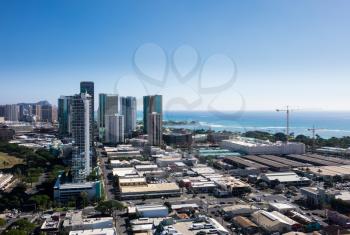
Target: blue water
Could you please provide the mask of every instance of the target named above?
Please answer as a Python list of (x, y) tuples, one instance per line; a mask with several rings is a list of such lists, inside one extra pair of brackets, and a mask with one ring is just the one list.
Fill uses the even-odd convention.
[[(218, 131), (226, 130), (233, 131), (243, 132), (251, 130), (256, 130), (267, 131), (271, 133), (281, 132), (285, 132), (286, 124), (286, 117), (285, 113), (269, 112), (246, 112), (237, 114), (232, 112), (215, 113), (203, 111), (187, 112), (189, 111), (168, 111), (164, 113), (164, 120), (185, 121), (196, 121), (199, 123), (195, 125), (176, 126), (181, 128), (196, 129), (210, 129)], [(323, 128), (315, 132), (324, 138), (350, 136), (350, 112), (292, 112), (290, 116), (290, 132), (294, 132), (295, 135), (302, 134), (311, 136), (313, 134), (306, 129), (313, 127), (314, 124), (316, 128)], [(138, 112), (138, 119), (142, 120), (142, 113)]]

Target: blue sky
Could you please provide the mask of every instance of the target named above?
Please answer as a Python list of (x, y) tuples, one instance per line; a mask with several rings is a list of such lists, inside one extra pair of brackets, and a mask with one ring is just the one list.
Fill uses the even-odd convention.
[[(109, 93), (117, 92), (123, 95), (133, 95), (139, 97), (148, 93), (162, 93), (169, 109), (194, 109), (207, 110), (210, 103), (215, 109), (226, 110), (235, 110), (243, 107), (247, 110), (273, 110), (277, 107), (289, 105), (307, 109), (340, 110), (349, 110), (350, 88), (350, 26), (350, 1), (258, 1), (179, 0), (175, 1), (92, 1), (88, 0), (64, 1), (52, 1), (42, 0), (22, 1), (0, 1), (0, 80), (1, 84), (0, 103), (28, 102), (46, 99), (54, 103), (60, 95), (68, 95), (78, 92), (79, 80), (95, 80), (96, 93), (105, 92)], [(199, 58), (199, 66), (186, 81), (179, 81), (170, 65), (176, 64), (180, 70), (193, 63), (193, 55), (188, 51), (175, 63), (171, 59), (177, 48), (186, 45), (196, 50)], [(133, 56), (138, 52), (138, 48), (147, 48), (136, 65), (157, 79), (162, 78), (164, 66), (169, 65), (166, 81), (162, 86), (141, 82), (140, 76), (135, 69)], [(234, 61), (236, 74), (234, 83), (224, 89), (207, 94), (198, 89), (198, 77), (208, 87), (222, 84), (231, 78), (232, 66), (231, 60)], [(172, 104), (181, 98), (194, 105)], [(204, 61), (211, 61), (206, 68)]]

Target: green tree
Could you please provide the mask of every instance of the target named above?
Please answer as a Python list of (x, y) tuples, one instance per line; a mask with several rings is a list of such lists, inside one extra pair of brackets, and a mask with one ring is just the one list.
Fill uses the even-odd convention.
[(0, 227), (2, 227), (6, 225), (6, 220), (2, 218), (0, 218)]
[(279, 132), (275, 134), (274, 133), (273, 140), (276, 141), (281, 141), (285, 142), (287, 141), (287, 137), (286, 134)]
[(21, 219), (12, 224), (12, 228), (4, 233), (4, 234), (19, 235), (26, 235), (31, 234), (34, 230), (36, 226), (35, 224), (29, 222), (29, 221), (25, 219)]
[(40, 195), (35, 195), (30, 198), (30, 202), (31, 201), (36, 204), (37, 208), (37, 209), (42, 210), (46, 209), (50, 206), (51, 202), (50, 197), (46, 195), (42, 195), (38, 194)]
[(28, 235), (28, 233), (26, 231), (17, 229), (11, 229), (7, 231), (3, 234), (10, 235)]
[(80, 196), (82, 200), (83, 204), (83, 208), (85, 208), (87, 205), (89, 201), (88, 194), (88, 193), (84, 191), (80, 193)]
[(115, 209), (116, 210), (123, 210), (125, 207), (123, 203), (119, 201), (114, 200), (111, 200), (107, 201), (103, 201), (99, 203), (95, 209), (103, 214), (113, 215), (112, 214)]
[(262, 189), (264, 189), (268, 188), (268, 184), (266, 182), (262, 181), (258, 183), (258, 187)]

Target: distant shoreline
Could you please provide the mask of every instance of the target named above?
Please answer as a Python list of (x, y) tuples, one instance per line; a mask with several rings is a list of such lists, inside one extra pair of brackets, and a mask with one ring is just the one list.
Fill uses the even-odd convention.
[[(173, 111), (164, 113), (164, 126), (188, 129), (210, 129), (216, 131), (230, 131), (234, 132), (259, 131), (263, 131), (271, 133), (285, 132), (286, 126), (286, 118), (285, 114), (271, 111), (272, 112), (245, 112), (238, 116), (232, 116), (231, 119), (229, 115), (223, 116), (217, 115), (210, 112), (200, 112), (196, 111), (192, 112), (188, 111), (184, 112)], [(344, 136), (350, 136), (350, 112), (292, 112), (290, 120), (290, 132), (295, 134), (295, 136), (301, 134), (307, 136), (311, 136), (312, 134), (308, 129), (314, 127), (323, 129), (316, 132), (323, 138), (329, 139), (333, 137), (340, 138)], [(138, 114), (140, 120), (142, 120), (142, 116)]]

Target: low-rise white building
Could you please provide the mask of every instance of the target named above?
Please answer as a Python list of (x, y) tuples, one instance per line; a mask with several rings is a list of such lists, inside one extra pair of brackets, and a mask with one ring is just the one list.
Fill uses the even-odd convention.
[(309, 185), (311, 182), (311, 180), (306, 177), (304, 177), (300, 176), (293, 172), (280, 172), (276, 173), (265, 173), (260, 175), (259, 178), (260, 179), (267, 182), (267, 183), (271, 183), (275, 182), (286, 185), (305, 186)]
[(225, 217), (229, 217), (232, 218), (235, 216), (248, 216), (254, 212), (258, 211), (259, 210), (256, 206), (252, 205), (242, 204), (238, 204), (230, 206), (229, 206), (222, 208), (222, 210), (224, 213)]
[(113, 221), (113, 217), (90, 218), (85, 218), (82, 213), (82, 211), (68, 211), (62, 225), (65, 231), (70, 231), (89, 230), (106, 229), (110, 228), (112, 229), (114, 228)]
[(169, 213), (168, 209), (166, 206), (160, 205), (137, 205), (136, 208), (136, 213), (137, 213), (139, 217), (146, 218), (156, 218), (167, 217)]
[(86, 192), (89, 199), (89, 200), (100, 199), (102, 196), (102, 189), (101, 182), (99, 181), (88, 182), (76, 183), (61, 183), (61, 176), (59, 176), (54, 186), (54, 200), (60, 202), (65, 202), (69, 200), (69, 199), (73, 197), (74, 198), (80, 196), (82, 192)]
[(0, 173), (0, 189), (1, 191), (6, 190), (7, 187), (13, 182), (14, 176), (11, 174), (6, 174)]
[(274, 143), (269, 141), (261, 140), (253, 138), (239, 137), (235, 137), (235, 138), (224, 140), (220, 144), (222, 148), (228, 149), (232, 151), (236, 151), (251, 155), (262, 154), (282, 155), (285, 154), (305, 154), (305, 146), (303, 143), (289, 142), (278, 142)]
[(296, 208), (296, 206), (286, 203), (272, 202), (270, 202), (269, 205), (269, 209), (275, 211), (282, 212), (280, 213), (285, 213), (289, 211), (297, 209)]
[(71, 235), (117, 235), (115, 228), (103, 228), (101, 229), (96, 229), (82, 230), (78, 230), (72, 231), (68, 234)]
[(291, 219), (276, 211), (271, 212), (263, 211), (265, 210), (260, 210), (258, 211), (257, 211), (252, 214), (252, 218), (255, 223), (266, 231), (270, 233), (277, 232), (286, 232), (290, 231), (295, 227), (299, 227), (299, 224), (295, 221)]

